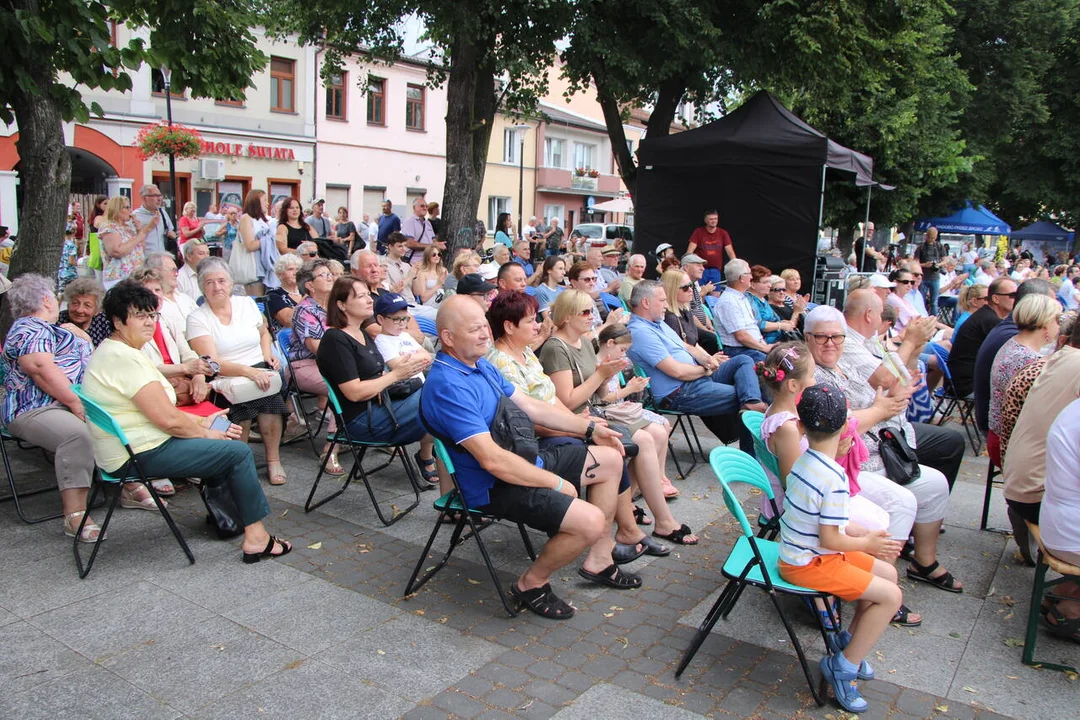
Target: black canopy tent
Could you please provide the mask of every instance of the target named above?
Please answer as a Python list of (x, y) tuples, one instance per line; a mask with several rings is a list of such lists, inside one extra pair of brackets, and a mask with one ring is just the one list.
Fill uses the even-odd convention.
[(874, 186), (872, 158), (836, 144), (793, 114), (769, 93), (762, 90), (726, 117), (692, 130), (658, 138), (647, 138), (641, 143), (637, 194), (635, 200), (635, 252), (650, 253), (659, 243), (671, 242), (679, 252), (685, 251), (690, 234), (702, 224), (702, 212), (713, 207), (719, 211), (722, 225), (731, 234), (738, 256), (754, 264), (765, 264), (776, 272), (789, 267), (800, 271), (807, 289), (813, 276), (817, 240), (821, 222), (826, 179), (830, 173), (864, 187)]

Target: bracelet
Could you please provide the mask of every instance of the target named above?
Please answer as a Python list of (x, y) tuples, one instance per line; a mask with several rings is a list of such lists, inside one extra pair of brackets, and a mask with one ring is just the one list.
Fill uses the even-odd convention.
[(564, 479), (560, 477), (560, 480), (558, 484), (554, 489), (557, 492), (561, 492), (561, 488), (562, 488), (564, 483)]

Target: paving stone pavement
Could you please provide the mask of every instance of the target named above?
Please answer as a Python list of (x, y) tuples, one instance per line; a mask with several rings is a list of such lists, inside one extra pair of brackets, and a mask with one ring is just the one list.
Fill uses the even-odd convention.
[[(676, 484), (683, 492), (671, 509), (702, 536), (702, 544), (628, 566), (643, 577), (644, 588), (627, 592), (590, 586), (569, 568), (554, 579), (557, 592), (579, 608), (574, 619), (548, 622), (527, 612), (508, 620), (474, 543), (461, 545), (447, 566), (412, 598), (401, 594), (433, 525), (432, 493), (423, 493), (421, 506), (388, 529), (379, 524), (361, 484), (312, 514), (302, 512), (316, 465), (309, 446), (300, 442), (282, 451), (290, 483), (265, 490), (271, 499), (270, 530), (293, 541), (295, 550), (283, 559), (242, 566), (236, 541), (218, 541), (208, 530), (196, 491), (184, 484), (170, 505), (198, 560), (190, 566), (155, 513), (119, 509), (91, 576), (80, 581), (59, 521), (30, 526), (19, 522), (9, 501), (0, 505), (0, 644), (0, 717), (215, 718), (267, 717), (546, 718), (659, 717), (845, 718), (834, 703), (815, 707), (787, 636), (765, 594), (749, 590), (727, 621), (720, 621), (680, 680), (673, 669), (721, 585), (718, 570), (737, 534), (704, 464)], [(921, 629), (888, 629), (871, 659), (881, 679), (862, 684), (871, 705), (866, 718), (931, 718), (1064, 717), (1072, 714), (1080, 684), (1066, 675), (1023, 667), (1015, 640), (1023, 637), (1032, 571), (1014, 561), (1015, 546), (1005, 536), (977, 530), (986, 459), (968, 457), (956, 488), (940, 556), (968, 588), (959, 596), (903, 581), (907, 603), (927, 617)], [(528, 562), (516, 529), (501, 523), (483, 532), (504, 585)], [(390, 469), (374, 481), (379, 500), (403, 509), (410, 501), (402, 471)], [(812, 663), (823, 653), (821, 639), (797, 604), (783, 602)], [(1080, 663), (1079, 649), (1040, 633), (1040, 658)], [(52, 476), (39, 457), (13, 452), (14, 471), (24, 481)], [(48, 510), (57, 503), (55, 492), (29, 499), (30, 512)], [(436, 563), (450, 534), (446, 530), (421, 568)], [(998, 492), (990, 525), (1006, 523)]]

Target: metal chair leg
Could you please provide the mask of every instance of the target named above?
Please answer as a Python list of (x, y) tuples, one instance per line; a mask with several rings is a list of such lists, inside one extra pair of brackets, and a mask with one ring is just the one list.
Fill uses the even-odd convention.
[[(2, 460), (10, 489), (12, 494), (10, 499), (12, 500), (19, 518), (27, 524), (36, 524), (61, 518), (63, 515), (63, 511), (38, 517), (30, 517), (25, 513), (20, 500), (20, 495), (16, 489), (15, 480), (4, 438), (0, 437), (0, 456)], [(27, 493), (23, 493), (23, 498), (57, 490), (53, 486)]]
[(703, 620), (682, 657), (675, 671), (675, 677), (679, 678), (688, 666), (715, 625), (722, 615), (722, 611), (727, 600), (730, 590), (736, 581), (729, 580)]
[[(84, 567), (80, 551), (80, 540), (88, 515), (84, 515), (77, 529), (73, 544), (73, 550), (80, 579), (84, 579), (89, 574), (102, 542), (105, 538), (107, 529), (114, 511), (119, 501), (122, 484), (117, 483), (115, 488), (109, 488), (110, 482), (103, 491), (107, 496), (111, 489), (114, 494), (108, 506), (105, 518), (101, 525), (98, 538), (93, 545), (92, 552)], [(95, 482), (88, 500), (88, 506), (92, 505), (97, 495), (100, 486)]]
[(994, 478), (1001, 476), (1001, 470), (994, 465), (993, 461), (988, 459), (988, 464), (985, 485), (984, 496), (980, 524), (980, 530), (1008, 534), (1012, 532), (1012, 529), (996, 528), (992, 528), (988, 527), (988, 519), (992, 497), (993, 489), (995, 485)]
[(768, 593), (780, 617), (796, 651), (801, 666), (809, 688), (818, 706), (824, 705), (825, 703), (819, 688), (819, 684), (815, 681), (800, 642), (785, 613), (775, 591), (769, 591)]

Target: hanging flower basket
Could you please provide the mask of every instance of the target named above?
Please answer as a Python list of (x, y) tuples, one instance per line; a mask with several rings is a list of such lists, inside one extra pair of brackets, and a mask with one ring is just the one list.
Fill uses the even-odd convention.
[(137, 135), (136, 142), (141, 159), (145, 160), (155, 156), (167, 156), (172, 155), (178, 158), (197, 158), (201, 155), (203, 139), (197, 130), (173, 123), (171, 127), (165, 122), (161, 122), (143, 126)]
[(600, 176), (600, 171), (595, 169), (590, 169), (587, 171), (587, 175), (592, 178), (596, 178)]
[(579, 167), (574, 170), (574, 172), (577, 177), (581, 177), (585, 176), (589, 169), (583, 167)]

